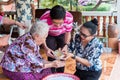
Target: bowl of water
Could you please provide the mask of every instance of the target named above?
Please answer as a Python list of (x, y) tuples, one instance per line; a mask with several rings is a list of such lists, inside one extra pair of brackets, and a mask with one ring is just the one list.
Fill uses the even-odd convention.
[(54, 73), (56, 74), (51, 74), (42, 79), (43, 80), (81, 80), (76, 76), (71, 74), (63, 73)]

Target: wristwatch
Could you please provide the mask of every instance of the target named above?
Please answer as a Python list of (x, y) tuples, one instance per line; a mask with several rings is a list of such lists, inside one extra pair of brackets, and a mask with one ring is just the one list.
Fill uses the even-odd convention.
[(76, 57), (75, 53), (74, 56), (71, 58), (75, 59)]
[(63, 45), (65, 45), (69, 46), (70, 45), (66, 43)]

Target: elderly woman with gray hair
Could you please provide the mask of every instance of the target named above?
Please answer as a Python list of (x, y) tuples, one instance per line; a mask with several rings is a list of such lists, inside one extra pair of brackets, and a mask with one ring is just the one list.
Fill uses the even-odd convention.
[(40, 80), (45, 76), (52, 73), (50, 67), (60, 67), (65, 65), (63, 64), (64, 65), (60, 65), (64, 62), (58, 61), (48, 62), (42, 59), (41, 55), (39, 53), (39, 46), (44, 43), (48, 34), (49, 28), (49, 27), (46, 23), (40, 22), (36, 22), (32, 27), (29, 33), (27, 33), (22, 36), (21, 36), (14, 41), (8, 48), (6, 51), (4, 56), (1, 62), (2, 70), (3, 68), (3, 73), (7, 76), (12, 80)]

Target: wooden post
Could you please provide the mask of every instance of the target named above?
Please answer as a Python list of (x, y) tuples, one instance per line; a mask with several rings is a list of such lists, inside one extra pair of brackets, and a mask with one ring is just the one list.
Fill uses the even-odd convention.
[(98, 22), (98, 31), (97, 36), (100, 36), (100, 16), (97, 16)]
[(94, 16), (91, 16), (91, 19), (94, 19)]
[(112, 16), (109, 16), (109, 24), (112, 24)]
[(106, 16), (103, 16), (103, 37), (106, 37)]
[(114, 23), (117, 23), (117, 16), (114, 16)]
[(38, 9), (40, 5), (40, 0), (37, 0), (38, 4), (37, 5)]

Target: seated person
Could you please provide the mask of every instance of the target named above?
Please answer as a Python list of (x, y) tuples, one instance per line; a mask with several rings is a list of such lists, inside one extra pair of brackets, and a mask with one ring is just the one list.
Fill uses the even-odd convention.
[[(4, 24), (7, 25), (14, 25), (14, 24), (19, 26), (20, 27), (24, 29), (25, 27), (23, 24), (18, 22), (19, 21), (12, 20), (6, 17), (0, 16), (0, 25)], [(7, 36), (0, 37), (0, 47), (5, 46), (8, 44), (9, 35), (5, 35)]]
[[(76, 70), (75, 75), (79, 77), (80, 79), (81, 80), (98, 80), (101, 74), (102, 70), (102, 64), (100, 58), (101, 53), (102, 55), (102, 51), (103, 45), (96, 36), (97, 27), (97, 23), (98, 23), (97, 19), (93, 19), (93, 20), (87, 22), (83, 24), (80, 28), (80, 32), (79, 33), (81, 34), (77, 35), (79, 34), (76, 34), (75, 39), (71, 42), (69, 46), (69, 51), (72, 52), (66, 55), (73, 57), (76, 61)], [(74, 52), (74, 54), (71, 53)]]
[[(58, 48), (62, 48), (63, 51), (64, 47), (66, 47), (65, 43), (66, 44), (69, 44), (71, 37), (71, 32), (73, 24), (72, 25), (73, 21), (73, 17), (71, 13), (65, 10), (62, 6), (58, 5), (54, 6), (51, 10), (46, 11), (40, 18), (40, 20), (46, 22), (50, 27), (48, 37), (46, 39), (46, 43), (44, 44), (45, 48), (47, 43), (48, 48), (52, 49), (53, 50), (57, 50)], [(47, 55), (51, 57), (48, 57), (48, 58), (49, 61), (53, 61), (55, 59), (51, 58), (53, 56), (49, 54)], [(62, 72), (64, 71), (62, 67), (61, 69), (57, 69), (58, 72)]]
[(62, 66), (63, 68), (64, 64), (62, 61), (58, 61), (48, 62), (42, 59), (42, 58), (39, 52), (39, 46), (44, 43), (48, 34), (49, 27), (46, 23), (42, 22), (37, 22), (35, 23), (34, 23), (30, 31), (30, 32), (27, 33), (22, 36), (18, 37), (8, 48), (5, 53), (3, 58), (1, 62), (2, 70), (3, 68), (3, 73), (7, 76), (12, 80), (40, 80), (45, 76), (52, 73), (50, 67), (57, 67)]

